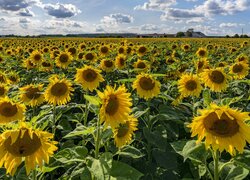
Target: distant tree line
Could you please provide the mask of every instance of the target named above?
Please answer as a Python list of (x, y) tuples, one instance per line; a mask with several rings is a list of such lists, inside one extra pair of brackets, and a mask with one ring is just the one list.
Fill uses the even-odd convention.
[(250, 37), (246, 34), (242, 35), (236, 34), (232, 36), (226, 35), (226, 38), (248, 38)]

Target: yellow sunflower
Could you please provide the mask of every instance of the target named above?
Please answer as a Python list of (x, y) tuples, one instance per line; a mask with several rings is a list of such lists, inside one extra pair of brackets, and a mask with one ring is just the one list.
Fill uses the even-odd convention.
[(237, 79), (242, 79), (248, 75), (249, 71), (249, 65), (243, 61), (239, 62), (234, 63), (231, 67), (230, 65), (230, 72), (236, 80)]
[(30, 59), (34, 65), (35, 63), (36, 65), (41, 63), (43, 60), (43, 55), (37, 50), (36, 50), (32, 52), (30, 56)]
[(114, 137), (115, 143), (118, 148), (120, 148), (125, 145), (130, 143), (132, 139), (134, 132), (135, 131), (137, 130), (138, 120), (132, 116), (129, 116), (125, 122), (120, 124), (115, 128), (113, 130)]
[(6, 74), (5, 73), (0, 71), (0, 83), (7, 84), (9, 83), (9, 79), (8, 79)]
[(207, 58), (204, 58), (197, 60), (195, 63), (197, 73), (201, 73), (204, 69), (206, 69), (207, 66), (209, 66), (209, 60), (208, 62)]
[(100, 70), (98, 70), (90, 66), (87, 66), (87, 65), (80, 69), (77, 69), (77, 72), (75, 77), (75, 81), (82, 85), (83, 89), (86, 90), (90, 90), (91, 92), (99, 86), (100, 82), (103, 82), (104, 80), (101, 74), (100, 75)]
[(137, 90), (137, 94), (142, 98), (146, 99), (147, 100), (156, 96), (160, 93), (160, 89), (161, 85), (159, 81), (155, 80), (152, 76), (153, 75), (145, 74), (139, 74), (141, 75), (137, 75), (136, 79), (133, 83), (132, 87)]
[(199, 79), (197, 75), (189, 74), (183, 74), (178, 82), (178, 87), (182, 97), (195, 96), (199, 97), (200, 93), (201, 93), (202, 87)]
[(62, 52), (56, 57), (56, 61), (55, 61), (57, 66), (61, 68), (66, 69), (70, 63), (71, 63), (73, 59), (72, 55), (68, 52)]
[(112, 72), (114, 70), (115, 66), (115, 65), (114, 61), (106, 59), (103, 59), (100, 64), (100, 67), (103, 71), (108, 72)]
[(249, 59), (247, 55), (245, 54), (240, 54), (236, 59), (237, 62), (242, 62), (249, 63)]
[(221, 151), (225, 150), (232, 155), (236, 155), (236, 150), (242, 153), (246, 144), (246, 140), (250, 144), (250, 127), (244, 122), (250, 119), (248, 112), (242, 112), (238, 110), (229, 108), (230, 107), (224, 106), (220, 107), (215, 104), (211, 104), (210, 109), (199, 110), (200, 116), (195, 117), (192, 122), (189, 126), (191, 128), (192, 136), (193, 137), (197, 135), (198, 137), (198, 142), (201, 142), (205, 137), (205, 144), (206, 148), (212, 147), (212, 149)]
[(84, 55), (84, 59), (90, 62), (95, 62), (95, 61), (97, 57), (95, 53), (90, 51), (88, 53), (87, 51)]
[(142, 60), (138, 59), (140, 60), (136, 60), (138, 61), (134, 63), (134, 68), (135, 68), (140, 71), (140, 72), (145, 71), (147, 70), (148, 66), (146, 61)]
[(126, 56), (122, 55), (118, 55), (115, 60), (115, 64), (117, 69), (124, 69), (126, 65)]
[(23, 61), (23, 67), (27, 69), (28, 70), (35, 68), (37, 66), (29, 59), (27, 59)]
[(121, 123), (125, 123), (131, 111), (132, 102), (131, 95), (131, 94), (127, 92), (127, 90), (124, 85), (122, 86), (121, 86), (117, 89), (113, 88), (110, 86), (106, 86), (106, 89), (102, 92), (98, 91), (98, 96), (101, 98), (102, 104), (100, 111), (100, 116), (101, 122), (105, 122), (105, 125), (109, 125), (113, 128), (117, 127)]
[(109, 47), (104, 45), (105, 46), (101, 46), (99, 49), (101, 55), (106, 56), (109, 54)]
[(196, 51), (196, 55), (200, 58), (203, 58), (207, 56), (207, 50), (204, 48), (200, 48)]
[(34, 107), (43, 103), (44, 101), (44, 96), (42, 91), (43, 85), (44, 84), (40, 84), (36, 85), (31, 84), (20, 88), (20, 97), (21, 101), (27, 105), (31, 105), (29, 106)]
[(7, 85), (5, 84), (0, 83), (0, 98), (5, 97), (8, 92), (9, 89)]
[(3, 97), (5, 98), (0, 99), (0, 124), (5, 124), (10, 122), (19, 120), (22, 121), (25, 117), (24, 112), (25, 114), (25, 109), (26, 109), (25, 105), (18, 103), (14, 102), (7, 97)]
[(47, 61), (43, 61), (41, 64), (41, 70), (44, 71), (48, 72), (52, 70), (53, 68), (53, 64), (51, 62)]
[(70, 94), (71, 96), (73, 90), (71, 82), (64, 78), (63, 79), (59, 79), (57, 76), (53, 76), (49, 79), (50, 81), (50, 82), (47, 88), (44, 93), (45, 99), (48, 103), (55, 105), (63, 105), (70, 101), (71, 99)]
[(218, 68), (214, 68), (216, 69), (205, 69), (204, 72), (201, 73), (201, 78), (202, 80), (205, 84), (205, 86), (209, 87), (212, 91), (219, 92), (226, 90), (228, 86), (228, 81), (229, 77), (228, 76), (223, 70), (224, 69)]
[(13, 177), (19, 165), (24, 161), (25, 163), (26, 173), (29, 174), (31, 170), (35, 169), (37, 165), (41, 168), (43, 167), (43, 163), (49, 163), (49, 157), (53, 156), (54, 152), (58, 149), (55, 145), (58, 143), (53, 140), (53, 134), (43, 131), (36, 129), (30, 128), (26, 123), (22, 122), (17, 127), (10, 130), (5, 130), (0, 136), (0, 167), (6, 168), (7, 173)]
[(137, 54), (140, 56), (144, 56), (147, 52), (148, 51), (147, 47), (146, 47), (142, 45), (140, 46), (139, 46), (137, 50)]

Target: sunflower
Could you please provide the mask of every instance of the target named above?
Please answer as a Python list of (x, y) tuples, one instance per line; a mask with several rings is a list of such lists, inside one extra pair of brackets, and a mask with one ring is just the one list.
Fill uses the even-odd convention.
[(178, 87), (182, 97), (195, 96), (199, 97), (198, 96), (200, 95), (202, 88), (200, 81), (197, 75), (189, 74), (183, 74), (178, 82)]
[(7, 84), (9, 83), (9, 79), (8, 79), (6, 74), (5, 73), (0, 71), (0, 83)]
[(44, 101), (44, 96), (42, 92), (43, 84), (41, 84), (35, 85), (31, 84), (20, 88), (20, 93), (21, 91), (20, 97), (21, 101), (27, 105), (31, 105), (29, 106), (34, 107), (43, 103)]
[(134, 63), (134, 68), (138, 69), (140, 71), (146, 71), (148, 67), (147, 63), (145, 62), (147, 61), (141, 60), (136, 60), (138, 61)]
[(30, 59), (34, 65), (35, 63), (36, 65), (41, 63), (43, 59), (43, 55), (37, 50), (36, 50), (32, 52), (30, 56)]
[(122, 46), (118, 48), (118, 54), (121, 55), (123, 54), (124, 56), (126, 53), (126, 47)]
[(11, 100), (7, 97), (3, 97), (5, 98), (0, 99), (0, 124), (5, 124), (14, 121), (18, 120), (22, 121), (23, 120), (25, 116), (24, 117), (25, 109), (26, 109), (25, 105), (18, 103), (16, 103)]
[(209, 66), (209, 60), (208, 62), (207, 58), (203, 58), (201, 59), (200, 59), (197, 61), (195, 63), (197, 73), (201, 73), (204, 69), (206, 69), (207, 66)]
[(100, 70), (98, 70), (90, 66), (87, 66), (87, 65), (80, 69), (77, 69), (77, 72), (75, 77), (75, 81), (82, 85), (83, 89), (86, 90), (90, 90), (91, 92), (99, 86), (99, 83), (104, 81), (104, 80), (101, 74), (100, 75)]
[(61, 68), (66, 69), (73, 59), (72, 55), (68, 52), (61, 52), (56, 58), (56, 65)]
[(126, 65), (126, 56), (122, 55), (118, 55), (115, 60), (115, 64), (118, 70), (119, 69), (124, 69)]
[(47, 71), (48, 72), (52, 70), (53, 68), (53, 64), (51, 62), (47, 61), (43, 61), (41, 64), (41, 70), (43, 71)]
[(103, 71), (108, 72), (112, 72), (114, 70), (115, 66), (115, 65), (114, 61), (106, 59), (103, 59), (100, 64), (100, 67)]
[(151, 75), (147, 74), (139, 74), (141, 75), (137, 75), (136, 79), (133, 83), (132, 87), (137, 90), (137, 94), (141, 97), (146, 99), (147, 100), (156, 96), (160, 93), (160, 89), (161, 85), (159, 81), (155, 80)]
[(123, 84), (122, 86), (121, 86), (117, 89), (113, 88), (110, 86), (106, 86), (106, 89), (102, 92), (98, 91), (98, 95), (101, 99), (102, 101), (102, 105), (100, 111), (100, 116), (101, 122), (105, 122), (105, 125), (110, 125), (113, 129), (118, 126), (119, 126), (120, 123), (125, 123), (131, 111), (132, 101), (131, 97), (130, 99), (131, 94), (127, 92), (127, 90)]
[(109, 54), (109, 50), (108, 46), (103, 45), (105, 46), (101, 46), (99, 50), (101, 55), (106, 56)]
[(237, 79), (242, 79), (248, 75), (249, 71), (249, 65), (243, 61), (242, 62), (238, 62), (234, 63), (231, 67), (230, 65), (230, 72), (236, 80)]
[(237, 62), (243, 62), (248, 63), (249, 59), (247, 55), (243, 54), (240, 54), (236, 59)]
[(25, 163), (26, 173), (29, 174), (31, 170), (35, 169), (37, 165), (41, 168), (43, 167), (43, 162), (49, 163), (49, 157), (53, 156), (54, 152), (58, 149), (55, 145), (58, 143), (53, 140), (53, 134), (43, 131), (36, 129), (30, 128), (27, 124), (23, 122), (16, 127), (10, 130), (5, 130), (0, 136), (0, 167), (5, 167), (8, 175), (9, 174), (13, 177), (19, 165), (24, 161)]
[(201, 115), (194, 118), (192, 122), (189, 126), (191, 128), (192, 136), (193, 137), (197, 135), (198, 137), (198, 142), (201, 142), (205, 137), (205, 144), (206, 148), (212, 147), (212, 149), (221, 151), (225, 150), (231, 154), (235, 156), (236, 150), (242, 153), (246, 144), (246, 141), (250, 143), (250, 133), (249, 135), (250, 127), (244, 122), (249, 119), (249, 112), (242, 112), (238, 110), (229, 108), (230, 107), (224, 106), (220, 107), (215, 104), (211, 104), (209, 109), (204, 109), (199, 111)]
[(138, 120), (132, 116), (129, 116), (125, 122), (126, 123), (120, 123), (117, 127), (113, 129), (114, 138), (116, 146), (119, 148), (120, 148), (125, 145), (131, 142), (134, 131), (136, 131), (137, 130)]
[(23, 67), (27, 69), (28, 70), (35, 68), (37, 66), (29, 59), (27, 59), (23, 61)]
[(222, 61), (218, 63), (218, 67), (226, 67), (227, 65), (227, 63)]
[(73, 56), (74, 57), (77, 53), (77, 49), (73, 47), (71, 47), (67, 49), (67, 53), (68, 51), (72, 57)]
[(71, 82), (64, 78), (63, 79), (59, 79), (57, 76), (53, 76), (49, 79), (50, 81), (50, 82), (46, 90), (45, 89), (44, 97), (45, 95), (45, 100), (51, 104), (56, 105), (63, 105), (70, 101), (71, 99), (70, 94), (71, 96), (73, 90)]
[(5, 84), (0, 83), (0, 98), (5, 97), (8, 92), (9, 89), (7, 85)]
[(191, 46), (188, 44), (184, 44), (182, 47), (182, 49), (186, 52), (188, 52), (190, 50)]
[(142, 45), (140, 46), (139, 46), (137, 50), (137, 54), (140, 56), (144, 56), (147, 52), (147, 47), (146, 47)]
[(90, 51), (88, 53), (87, 51), (84, 55), (84, 59), (90, 62), (94, 62), (96, 59), (97, 58), (95, 53)]
[(228, 75), (225, 74), (223, 70), (224, 69), (218, 68), (214, 69), (205, 69), (201, 74), (202, 81), (205, 83), (205, 86), (209, 87), (212, 91), (219, 92), (226, 90), (226, 89), (228, 86)]
[(204, 48), (200, 48), (196, 51), (196, 55), (200, 58), (203, 58), (207, 56), (207, 50)]

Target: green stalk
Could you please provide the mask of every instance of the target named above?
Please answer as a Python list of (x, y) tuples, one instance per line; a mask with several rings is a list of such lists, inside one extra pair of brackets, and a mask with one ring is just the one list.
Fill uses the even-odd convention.
[(53, 123), (52, 132), (55, 136), (56, 128), (56, 107), (57, 106), (53, 105)]
[(95, 142), (95, 158), (97, 159), (99, 155), (99, 151), (100, 141), (100, 119), (98, 116), (97, 123), (97, 128)]
[[(85, 108), (84, 121), (84, 126), (88, 125), (87, 124), (87, 122), (89, 111), (89, 103), (86, 99)], [(88, 91), (86, 93), (88, 96)]]
[(214, 166), (214, 180), (219, 180), (219, 153), (217, 149), (214, 153), (213, 151)]
[(37, 180), (37, 173), (35, 168), (32, 172), (32, 180)]

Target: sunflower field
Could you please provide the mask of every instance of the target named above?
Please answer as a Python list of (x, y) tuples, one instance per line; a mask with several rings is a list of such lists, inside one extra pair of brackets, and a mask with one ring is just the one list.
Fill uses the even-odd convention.
[(133, 38), (127, 39), (105, 38), (1, 38), (0, 43), (0, 179), (23, 180), (29, 179), (36, 180), (58, 179), (63, 180), (140, 180), (210, 179), (214, 180), (250, 179), (250, 79), (249, 70), (250, 48), (250, 39), (197, 39)]

